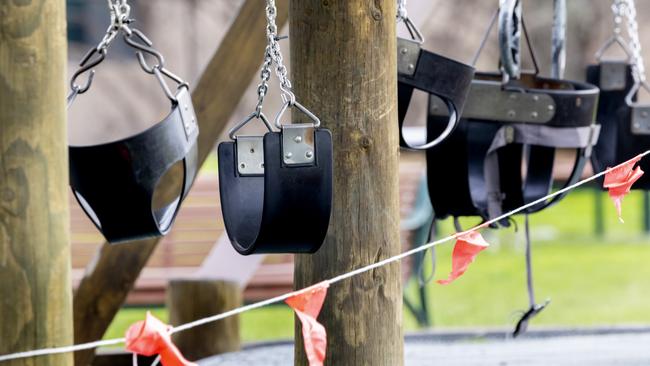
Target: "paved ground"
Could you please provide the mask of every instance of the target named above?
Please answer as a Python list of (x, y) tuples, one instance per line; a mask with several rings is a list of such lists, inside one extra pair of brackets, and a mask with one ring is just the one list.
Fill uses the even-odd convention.
[[(506, 339), (501, 332), (467, 333), (426, 333), (407, 336), (405, 346), (405, 362), (406, 366), (435, 365), (496, 365), (500, 366), (523, 365), (588, 365), (592, 366), (611, 365), (650, 365), (650, 329), (630, 328), (626, 329), (598, 329), (574, 331), (563, 331), (551, 330), (532, 332), (522, 339)], [(293, 365), (293, 345), (289, 342), (249, 345), (243, 351), (214, 357), (200, 362), (200, 366), (266, 366)]]

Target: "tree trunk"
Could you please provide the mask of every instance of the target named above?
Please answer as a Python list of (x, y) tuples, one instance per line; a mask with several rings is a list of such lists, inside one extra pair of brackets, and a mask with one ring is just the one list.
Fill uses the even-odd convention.
[[(66, 56), (67, 52), (65, 10), (65, 1), (3, 2), (0, 11), (0, 354), (4, 354), (41, 348), (72, 344), (72, 308), (70, 284), (70, 268), (67, 140), (65, 94)], [(72, 365), (72, 354), (65, 354), (10, 361), (7, 365)]]
[[(225, 312), (241, 306), (242, 302), (242, 291), (236, 283), (217, 280), (189, 280), (174, 280), (169, 283), (167, 294), (167, 307), (169, 311), (171, 325), (175, 326), (187, 323), (202, 318)], [(204, 325), (182, 332), (173, 335), (174, 341), (186, 358), (193, 361), (228, 352), (238, 351), (240, 347), (239, 316), (233, 316), (222, 320)]]
[[(298, 101), (319, 116), (324, 126), (332, 130), (334, 149), (334, 201), (329, 233), (320, 251), (314, 255), (297, 255), (295, 267), (295, 287), (300, 288), (396, 254), (400, 251), (399, 227), (398, 168), (399, 153), (397, 132), (396, 5), (394, 0), (328, 0), (324, 1), (292, 1), (290, 11), (291, 61), (293, 80)], [(334, 285), (330, 289), (319, 319), (327, 329), (328, 341), (326, 363), (332, 365), (403, 365), (402, 294), (400, 264), (394, 263)], [(298, 323), (296, 322), (295, 365), (307, 365)], [(294, 123), (303, 116), (294, 115)]]

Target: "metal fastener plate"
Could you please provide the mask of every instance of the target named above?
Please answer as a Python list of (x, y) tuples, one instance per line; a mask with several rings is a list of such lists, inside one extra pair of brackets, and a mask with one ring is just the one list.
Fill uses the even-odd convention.
[(313, 165), (315, 162), (314, 135), (314, 127), (310, 124), (287, 124), (282, 126), (282, 148), (283, 162), (288, 165)]
[(650, 106), (646, 106), (642, 107), (632, 107), (632, 123), (631, 130), (632, 134), (639, 135), (650, 135)]
[(397, 45), (397, 61), (398, 73), (405, 75), (412, 76), (415, 72), (421, 49), (421, 45), (416, 41), (400, 38), (398, 38)]
[[(472, 83), (462, 115), (463, 118), (468, 118), (506, 122), (546, 123), (555, 116), (555, 102), (548, 94), (532, 92), (524, 92), (503, 90), (500, 84), (476, 81)], [(445, 103), (438, 98), (431, 98), (430, 114), (437, 116), (447, 116), (448, 112)]]
[(188, 89), (186, 88), (180, 88), (176, 96), (177, 102), (180, 109), (181, 117), (186, 135), (188, 138), (197, 132), (198, 132), (198, 123)]
[(601, 90), (606, 91), (622, 90), (626, 88), (627, 70), (627, 63), (619, 61), (604, 61), (600, 63), (600, 84), (599, 86)]
[(252, 175), (264, 175), (264, 159), (263, 136), (237, 136), (235, 144), (237, 152), (237, 169), (239, 174), (243, 176)]

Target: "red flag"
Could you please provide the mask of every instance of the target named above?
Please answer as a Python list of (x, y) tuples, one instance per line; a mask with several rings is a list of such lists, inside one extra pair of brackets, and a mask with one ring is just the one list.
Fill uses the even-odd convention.
[(173, 343), (169, 334), (170, 326), (164, 323), (155, 317), (148, 311), (144, 321), (139, 321), (130, 326), (126, 333), (126, 350), (140, 355), (151, 356), (159, 354), (161, 358), (161, 362), (163, 366), (197, 366), (197, 364), (186, 360), (178, 349)]
[(633, 169), (635, 164), (641, 159), (641, 156), (637, 156), (606, 173), (603, 186), (608, 189), (610, 198), (614, 201), (620, 221), (623, 222), (621, 205), (623, 197), (629, 193), (632, 186), (644, 173), (639, 166)]
[(478, 231), (471, 231), (458, 237), (453, 250), (452, 257), (452, 270), (447, 279), (436, 281), (442, 285), (446, 285), (452, 282), (463, 274), (479, 253), (490, 245), (484, 239)]
[(329, 282), (321, 282), (289, 298), (285, 301), (296, 313), (302, 324), (302, 332), (305, 350), (308, 360), (310, 366), (322, 366), (326, 355), (327, 337), (325, 328), (316, 320), (321, 309), (329, 286)]

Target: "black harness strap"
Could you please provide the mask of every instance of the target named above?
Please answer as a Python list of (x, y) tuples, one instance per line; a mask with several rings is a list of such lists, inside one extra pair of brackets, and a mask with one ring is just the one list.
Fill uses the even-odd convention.
[[(591, 160), (594, 170), (601, 171), (634, 157), (650, 148), (650, 118), (650, 108), (644, 107), (630, 107), (626, 101), (626, 97), (634, 85), (631, 66), (625, 61), (603, 61), (596, 65), (590, 65), (587, 69), (587, 81), (593, 83), (601, 88), (601, 96), (599, 100), (597, 118), (603, 128), (598, 143), (595, 147)], [(650, 190), (650, 176), (644, 174), (634, 185), (632, 189)], [(650, 163), (644, 159), (639, 162), (639, 166), (645, 171), (650, 171)], [(641, 117), (645, 111), (646, 118)]]
[(242, 174), (238, 168), (237, 144), (242, 143), (239, 136), (235, 142), (223, 142), (218, 146), (220, 193), (225, 228), (234, 247), (240, 253), (246, 255), (256, 253), (313, 253), (319, 249), (325, 237), (329, 223), (332, 200), (332, 139), (329, 130), (322, 128), (313, 128), (314, 164), (290, 165), (284, 163), (282, 145), (282, 134), (287, 132), (269, 132), (263, 138), (263, 170), (256, 174)]
[[(184, 86), (179, 88), (171, 112), (164, 120), (143, 132), (125, 139), (105, 144), (89, 146), (69, 146), (70, 182), (74, 194), (81, 206), (96, 226), (111, 243), (141, 239), (163, 235), (169, 231), (182, 202), (187, 195), (196, 175), (198, 166), (197, 147), (198, 127), (188, 89)], [(155, 189), (161, 177), (175, 164), (181, 160), (183, 165), (183, 179), (181, 191), (175, 200), (157, 211), (153, 211), (152, 204)]]

